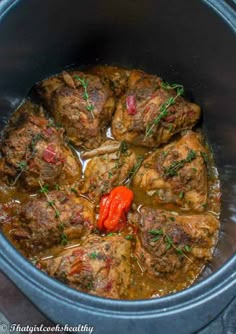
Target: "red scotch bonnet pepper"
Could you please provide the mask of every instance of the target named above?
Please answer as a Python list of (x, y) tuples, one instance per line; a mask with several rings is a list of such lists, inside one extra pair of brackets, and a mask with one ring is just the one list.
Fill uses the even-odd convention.
[(100, 205), (99, 219), (97, 225), (98, 229), (102, 231), (117, 231), (123, 227), (126, 222), (126, 215), (130, 207), (133, 200), (133, 192), (128, 188), (124, 186), (119, 186), (112, 189), (110, 193), (105, 195), (101, 198)]

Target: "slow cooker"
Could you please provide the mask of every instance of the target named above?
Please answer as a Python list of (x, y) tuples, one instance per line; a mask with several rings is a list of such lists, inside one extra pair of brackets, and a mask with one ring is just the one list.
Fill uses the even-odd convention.
[(216, 163), (220, 174), (222, 197), (221, 229), (218, 243), (213, 259), (193, 286), (183, 291), (160, 298), (130, 301), (105, 299), (76, 291), (45, 275), (28, 262), (6, 239), (4, 235), (0, 235), (0, 268), (46, 316), (56, 323), (74, 326), (84, 323), (94, 326), (95, 333), (139, 333), (193, 333), (215, 318), (236, 295), (236, 107), (235, 103), (236, 89), (235, 79), (236, 69), (236, 1), (210, 0), (121, 0), (117, 1), (101, 0), (66, 0), (33, 0), (1, 0), (0, 5), (0, 123), (2, 128), (14, 110), (27, 95), (33, 84), (66, 68), (103, 64), (115, 65), (141, 69), (158, 75), (171, 82), (181, 82), (187, 89), (187, 94), (202, 107), (204, 116), (203, 127), (213, 150)]

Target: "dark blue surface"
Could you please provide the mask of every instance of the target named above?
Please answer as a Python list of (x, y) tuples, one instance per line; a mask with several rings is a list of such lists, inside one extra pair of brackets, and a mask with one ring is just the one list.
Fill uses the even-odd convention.
[[(47, 319), (44, 315), (39, 312), (36, 308), (20, 291), (8, 278), (0, 273), (0, 324), (5, 322), (1, 320), (1, 313), (7, 318), (9, 323), (19, 323), (24, 326), (29, 325), (36, 325), (43, 324), (46, 326), (53, 326), (54, 324)], [(236, 334), (236, 297), (217, 318), (196, 334)], [(103, 332), (95, 331), (94, 334), (104, 334)], [(174, 334), (182, 334), (177, 332)], [(7, 332), (2, 334), (8, 334)], [(156, 333), (163, 334), (158, 332)]]
[(234, 299), (218, 317), (212, 322), (199, 332), (197, 333), (200, 334), (235, 334), (236, 332), (236, 299)]

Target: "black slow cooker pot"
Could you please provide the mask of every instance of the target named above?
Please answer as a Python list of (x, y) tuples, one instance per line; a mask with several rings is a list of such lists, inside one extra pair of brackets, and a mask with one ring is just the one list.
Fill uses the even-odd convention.
[(2, 128), (13, 111), (27, 94), (32, 85), (36, 82), (58, 72), (67, 66), (79, 66), (93, 64), (113, 64), (135, 68), (141, 68), (151, 73), (156, 73), (171, 82), (181, 82), (188, 89), (187, 94), (202, 107), (204, 116), (203, 125), (214, 152), (216, 163), (219, 169), (222, 188), (222, 226), (218, 245), (212, 262), (205, 270), (196, 284), (187, 290), (158, 299), (134, 301), (111, 300), (88, 295), (69, 288), (44, 274), (34, 267), (16, 251), (3, 235), (0, 236), (0, 268), (29, 298), (42, 311), (56, 323), (73, 325), (86, 324), (93, 326), (96, 333), (137, 333), (193, 333), (213, 319), (236, 295), (236, 107), (235, 103), (236, 91), (236, 27), (235, 2), (207, 0), (121, 0), (117, 1), (105, 0), (46, 0), (24, 0), (20, 1), (2, 0), (0, 4), (0, 120)]

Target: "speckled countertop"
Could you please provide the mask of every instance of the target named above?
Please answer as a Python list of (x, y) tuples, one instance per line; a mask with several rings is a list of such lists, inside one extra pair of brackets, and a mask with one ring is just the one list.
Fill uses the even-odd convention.
[[(0, 325), (5, 324), (9, 326), (10, 323), (18, 323), (24, 326), (32, 326), (37, 325), (54, 326), (54, 324), (49, 320), (41, 313), (37, 309), (19, 290), (7, 277), (0, 272)], [(211, 323), (208, 326), (201, 330), (198, 334), (236, 334), (236, 300), (235, 298), (222, 313)], [(1, 330), (0, 326), (0, 334), (13, 334), (16, 332), (5, 330)], [(174, 333), (177, 334), (182, 334), (180, 333)]]

